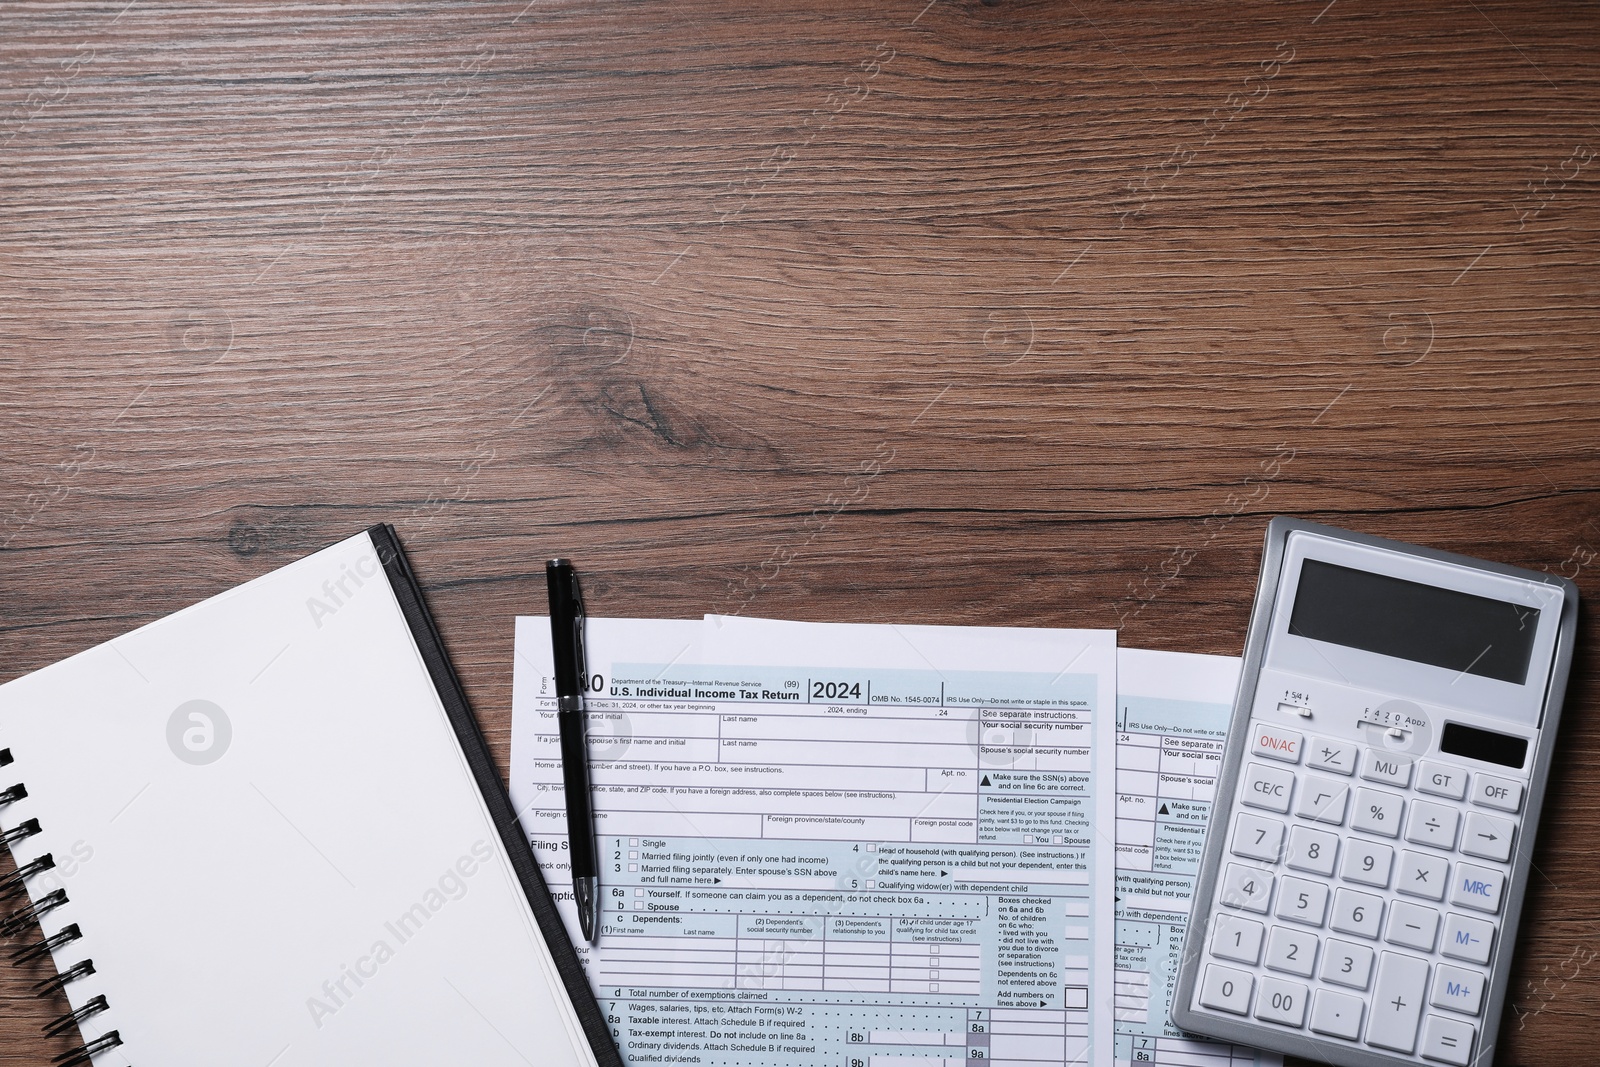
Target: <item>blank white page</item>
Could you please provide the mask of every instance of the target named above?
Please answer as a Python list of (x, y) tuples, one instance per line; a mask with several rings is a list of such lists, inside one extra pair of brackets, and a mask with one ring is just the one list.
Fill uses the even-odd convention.
[(15, 846), (18, 864), (51, 852), (58, 868), (29, 879), (31, 897), (63, 886), (71, 902), (43, 920), (47, 935), (76, 922), (84, 937), (55, 953), (58, 969), (92, 957), (98, 973), (67, 987), (74, 1008), (103, 993), (111, 1009), (84, 1024), (88, 1038), (116, 1029), (126, 1043), (95, 1064), (296, 1067), (302, 1065), (595, 1064), (582, 1029), (369, 536), (363, 533), (226, 593), (0, 688), (0, 747), (10, 747), (16, 763), (0, 769), (0, 789), (21, 781), (30, 796), (0, 809), (0, 828), (37, 818), (43, 832)]

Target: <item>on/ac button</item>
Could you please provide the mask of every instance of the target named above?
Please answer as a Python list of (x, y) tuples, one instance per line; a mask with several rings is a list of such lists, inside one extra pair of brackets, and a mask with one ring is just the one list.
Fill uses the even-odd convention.
[(1258, 722), (1252, 724), (1252, 734), (1251, 749), (1254, 754), (1265, 757), (1290, 763), (1300, 763), (1303, 736), (1296, 732), (1278, 729)]

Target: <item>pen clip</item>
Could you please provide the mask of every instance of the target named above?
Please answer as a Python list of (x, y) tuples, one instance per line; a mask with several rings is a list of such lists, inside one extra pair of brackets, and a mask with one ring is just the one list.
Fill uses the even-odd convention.
[(585, 631), (586, 611), (577, 574), (573, 572), (572, 577), (573, 627), (574, 657), (577, 675), (579, 693), (586, 695), (590, 685), (587, 669), (584, 637)]

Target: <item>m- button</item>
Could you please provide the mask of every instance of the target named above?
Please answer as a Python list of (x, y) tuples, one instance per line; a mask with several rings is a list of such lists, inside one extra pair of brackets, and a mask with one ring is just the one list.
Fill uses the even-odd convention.
[(1415, 787), (1419, 792), (1459, 800), (1465, 797), (1467, 782), (1467, 774), (1459, 768), (1444, 764), (1423, 760), (1417, 764), (1417, 779)]
[(1300, 763), (1303, 736), (1296, 732), (1278, 729), (1261, 723), (1253, 723), (1251, 749), (1254, 754), (1265, 757), (1290, 763)]

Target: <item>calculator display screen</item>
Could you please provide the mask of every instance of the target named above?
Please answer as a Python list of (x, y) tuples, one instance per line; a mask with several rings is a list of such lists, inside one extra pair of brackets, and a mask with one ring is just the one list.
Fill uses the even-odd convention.
[(1526, 739), (1468, 726), (1453, 722), (1445, 722), (1440, 743), (1440, 751), (1513, 768), (1521, 768), (1525, 762), (1528, 743)]
[(1537, 630), (1539, 609), (1306, 558), (1303, 562), (1288, 630), (1290, 634), (1520, 685), (1524, 684)]

